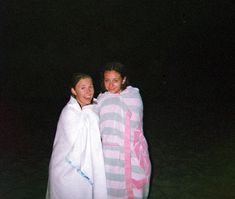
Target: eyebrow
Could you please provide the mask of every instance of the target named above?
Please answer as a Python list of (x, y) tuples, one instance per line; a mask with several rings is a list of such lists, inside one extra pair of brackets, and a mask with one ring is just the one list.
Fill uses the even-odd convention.
[(83, 84), (81, 85), (80, 86), (80, 87), (85, 86), (89, 86), (87, 87), (91, 86), (93, 87), (93, 85), (91, 84), (89, 85)]
[(103, 78), (106, 79), (121, 79), (121, 77), (116, 77), (118, 78)]

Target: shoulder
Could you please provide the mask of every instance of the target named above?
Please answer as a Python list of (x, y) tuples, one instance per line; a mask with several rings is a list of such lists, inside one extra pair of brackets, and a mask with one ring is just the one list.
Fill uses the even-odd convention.
[(108, 92), (103, 92), (105, 93), (100, 93), (97, 98), (97, 102), (98, 102), (106, 96), (108, 96)]
[(73, 97), (70, 97), (70, 99), (63, 109), (62, 110), (60, 117), (64, 119), (70, 119), (75, 117), (78, 116), (81, 111), (81, 109), (79, 105)]
[(125, 92), (135, 93), (139, 93), (139, 89), (137, 87), (129, 86), (123, 91), (123, 92), (127, 91)]
[(128, 86), (126, 89), (121, 92), (121, 95), (127, 97), (125, 96), (132, 97), (140, 97), (140, 93), (138, 88), (136, 87)]
[(108, 98), (113, 97), (111, 96), (115, 95), (108, 92), (103, 92), (105, 93), (100, 93), (97, 98), (97, 101), (98, 105), (102, 102)]

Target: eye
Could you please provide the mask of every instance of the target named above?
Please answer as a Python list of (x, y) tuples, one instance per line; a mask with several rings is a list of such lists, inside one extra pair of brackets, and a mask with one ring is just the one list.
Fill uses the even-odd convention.
[(116, 83), (119, 82), (119, 79), (114, 79), (115, 84)]

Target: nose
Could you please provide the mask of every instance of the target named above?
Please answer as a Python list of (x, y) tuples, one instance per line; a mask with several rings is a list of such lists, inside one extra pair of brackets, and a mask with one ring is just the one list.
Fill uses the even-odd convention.
[(93, 91), (94, 90), (90, 88), (89, 87), (86, 91), (87, 94), (91, 94)]
[(108, 86), (109, 88), (113, 88), (113, 83), (114, 82), (110, 81)]

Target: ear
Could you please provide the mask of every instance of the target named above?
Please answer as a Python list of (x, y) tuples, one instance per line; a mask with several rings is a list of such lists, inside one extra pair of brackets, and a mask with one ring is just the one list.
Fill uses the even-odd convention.
[(126, 80), (126, 77), (124, 77), (122, 81), (122, 84), (124, 84)]
[(76, 96), (76, 92), (74, 88), (71, 88), (71, 91), (72, 95)]

